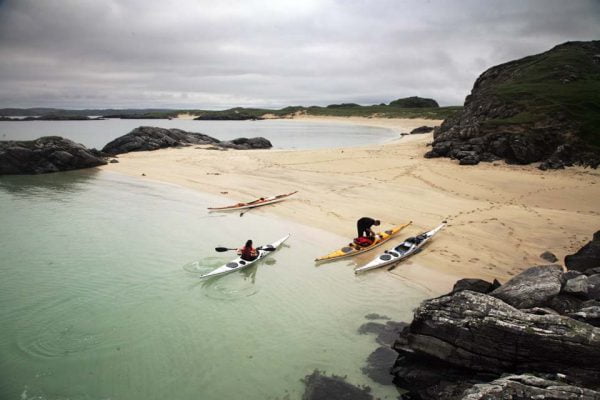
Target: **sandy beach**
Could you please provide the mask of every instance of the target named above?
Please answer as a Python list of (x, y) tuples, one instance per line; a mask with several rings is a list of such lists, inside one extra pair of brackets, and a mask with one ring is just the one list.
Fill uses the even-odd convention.
[[(355, 235), (355, 222), (359, 217), (368, 216), (382, 220), (382, 229), (408, 221), (414, 222), (390, 243), (395, 245), (403, 238), (437, 226), (444, 219), (449, 225), (419, 255), (407, 260), (390, 272), (383, 270), (369, 272), (389, 274), (391, 278), (405, 279), (426, 288), (433, 294), (449, 291), (457, 278), (468, 277), (505, 280), (526, 267), (546, 263), (539, 255), (546, 250), (553, 252), (561, 264), (565, 255), (572, 253), (589, 240), (600, 224), (600, 171), (576, 167), (564, 170), (544, 172), (534, 166), (507, 165), (503, 162), (483, 163), (475, 167), (461, 166), (451, 159), (423, 159), (433, 134), (406, 136), (390, 143), (351, 148), (308, 150), (283, 150), (225, 151), (203, 150), (192, 147), (119, 155), (119, 163), (105, 165), (102, 169), (153, 180), (177, 184), (196, 190), (228, 197), (232, 203), (298, 190), (294, 197), (285, 202), (251, 211), (258, 213), (272, 214), (329, 231), (350, 239)], [(299, 117), (303, 120), (324, 121), (385, 127), (401, 133), (422, 125), (438, 125), (441, 121), (411, 119), (345, 118), (321, 118)], [(374, 250), (360, 261), (366, 261), (376, 255)]]

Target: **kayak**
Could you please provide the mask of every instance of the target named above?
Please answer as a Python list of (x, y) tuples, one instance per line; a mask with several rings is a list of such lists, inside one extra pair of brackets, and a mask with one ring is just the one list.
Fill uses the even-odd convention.
[(257, 249), (259, 254), (256, 259), (249, 261), (244, 260), (239, 257), (212, 271), (203, 275), (199, 278), (207, 278), (219, 276), (223, 275), (246, 268), (250, 266), (274, 252), (277, 248), (289, 238), (290, 234), (271, 244), (266, 245), (262, 246)]
[(372, 269), (379, 268), (388, 265), (396, 263), (416, 253), (438, 232), (446, 225), (443, 223), (432, 230), (420, 234), (414, 237), (407, 238), (406, 240), (397, 246), (390, 250), (386, 250), (385, 252), (362, 267), (355, 269), (356, 274)]
[(354, 243), (351, 243), (340, 249), (321, 257), (315, 259), (316, 262), (321, 262), (332, 261), (361, 254), (371, 250), (383, 244), (393, 237), (393, 236), (412, 223), (412, 221), (408, 222), (408, 223), (394, 227), (391, 229), (376, 234), (374, 242), (368, 246), (360, 246)]
[(280, 195), (257, 199), (250, 202), (242, 203), (238, 203), (234, 205), (227, 206), (221, 207), (209, 207), (208, 210), (213, 211), (228, 211), (246, 209), (257, 207), (265, 205), (271, 204), (285, 200), (289, 197), (298, 192), (296, 191), (289, 193)]

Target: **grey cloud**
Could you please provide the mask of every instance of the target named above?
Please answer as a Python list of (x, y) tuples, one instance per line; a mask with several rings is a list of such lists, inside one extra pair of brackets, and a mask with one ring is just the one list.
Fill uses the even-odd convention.
[(435, 98), (443, 104), (461, 104), (479, 73), (493, 65), (544, 51), (566, 40), (591, 40), (599, 37), (600, 4), (596, 1), (543, 0), (488, 2), (465, 0), (399, 1), (319, 0), (305, 1), (205, 1), (189, 0), (156, 2), (137, 0), (122, 1), (64, 0), (7, 0), (0, 4), (0, 106), (50, 106), (79, 108), (112, 106), (145, 107), (223, 108), (237, 105), (275, 107), (296, 104), (306, 105), (339, 102), (379, 103), (405, 96), (417, 95)]

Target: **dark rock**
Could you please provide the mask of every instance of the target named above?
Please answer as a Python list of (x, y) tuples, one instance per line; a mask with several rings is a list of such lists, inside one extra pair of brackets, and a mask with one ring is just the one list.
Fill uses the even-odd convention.
[(254, 138), (240, 138), (229, 141), (226, 141), (219, 143), (219, 146), (226, 148), (231, 148), (241, 150), (258, 149), (262, 149), (271, 148), (272, 146), (269, 140), (261, 137), (256, 137)]
[(555, 297), (551, 300), (548, 306), (562, 315), (567, 315), (574, 312), (578, 311), (582, 306), (583, 300), (577, 297), (570, 295), (561, 293)]
[(373, 398), (370, 392), (370, 388), (360, 388), (347, 383), (344, 378), (340, 377), (334, 375), (330, 377), (323, 374), (316, 369), (311, 375), (307, 375), (303, 380), (306, 386), (305, 391), (302, 397), (303, 400), (329, 400), (333, 399), (356, 400), (369, 400)]
[(163, 148), (179, 146), (190, 144), (213, 144), (220, 141), (205, 134), (187, 132), (179, 129), (171, 129), (143, 126), (134, 129), (130, 133), (115, 139), (103, 147), (102, 151), (112, 155), (136, 151), (148, 151), (157, 150)]
[(565, 264), (568, 270), (577, 270), (583, 272), (592, 268), (600, 267), (600, 231), (597, 231), (594, 235), (592, 240), (582, 247), (580, 250), (573, 254), (565, 256)]
[(429, 133), (433, 131), (434, 129), (434, 127), (425, 126), (421, 126), (421, 127), (416, 128), (411, 131), (410, 134), (420, 134)]
[(523, 308), (542, 307), (548, 304), (552, 298), (560, 292), (561, 288), (561, 283), (560, 278), (562, 274), (562, 267), (559, 265), (544, 265), (529, 268), (511, 279), (499, 288), (489, 294), (517, 308)]
[(71, 170), (94, 167), (106, 164), (105, 160), (94, 155), (82, 145), (60, 137), (51, 136), (29, 141), (0, 141), (0, 175), (7, 174), (36, 174)]
[(212, 145), (220, 148), (247, 149), (251, 149), (268, 148), (272, 147), (271, 143), (266, 139), (260, 137), (254, 138), (240, 138), (229, 141), (220, 141), (210, 136), (199, 133), (188, 132), (178, 129), (169, 129), (153, 127), (138, 127), (129, 133), (110, 142), (101, 151), (113, 155), (135, 151), (150, 151), (170, 147), (175, 147), (191, 145)]
[(554, 263), (559, 260), (558, 259), (552, 252), (546, 251), (541, 254), (540, 253), (540, 258), (541, 258), (551, 263)]
[(556, 400), (579, 399), (600, 400), (600, 392), (589, 389), (579, 387), (555, 380), (546, 379), (526, 374), (522, 375), (511, 375), (500, 378), (488, 383), (484, 383), (476, 384), (472, 387), (466, 390), (459, 398), (465, 400), (478, 400), (537, 399)]
[(479, 157), (476, 155), (470, 155), (460, 159), (459, 164), (462, 165), (477, 165), (480, 161)]
[[(596, 168), (600, 163), (600, 149), (597, 145), (594, 128), (597, 109), (594, 97), (579, 88), (584, 79), (594, 80), (600, 70), (600, 65), (594, 62), (592, 56), (600, 51), (600, 41), (567, 42), (541, 54), (527, 57), (490, 68), (479, 76), (473, 86), (471, 93), (465, 100), (463, 110), (447, 118), (435, 132), (432, 152), (427, 152), (427, 157), (451, 157), (460, 160), (462, 164), (475, 164), (475, 157), (454, 157), (451, 150), (465, 150), (464, 146), (469, 144), (478, 157), (478, 161), (490, 161), (502, 159), (509, 163), (525, 164), (541, 162), (539, 167), (544, 170), (559, 169), (578, 164)], [(569, 70), (565, 69), (562, 61), (565, 57), (573, 60)], [(535, 99), (554, 99), (543, 105)], [(571, 95), (558, 96), (571, 90)], [(437, 149), (439, 143), (444, 143), (444, 148)], [(535, 79), (536, 85), (530, 85)]]
[(567, 280), (561, 292), (584, 298), (588, 296), (588, 277), (585, 275), (581, 275), (574, 278)]
[(112, 159), (111, 158), (110, 163), (118, 163), (120, 162), (116, 159)]
[(462, 279), (456, 282), (453, 288), (452, 293), (464, 290), (468, 290), (481, 293), (488, 293), (499, 287), (499, 282), (497, 287), (494, 284), (481, 279), (470, 279)]
[(374, 381), (381, 384), (386, 385), (392, 384), (394, 377), (391, 373), (391, 369), (395, 362), (398, 355), (398, 353), (387, 346), (381, 346), (371, 353), (367, 360), (367, 366), (361, 368), (362, 372)]
[(587, 294), (589, 299), (598, 300), (600, 300), (600, 274), (593, 274), (595, 275), (590, 275), (588, 278), (588, 289)]
[[(600, 274), (600, 267), (595, 267), (597, 268), (592, 268), (588, 269), (583, 272), (585, 275), (589, 276), (597, 274)], [(574, 270), (573, 272), (575, 272)]]
[(577, 277), (578, 276), (582, 275), (582, 273), (578, 271), (574, 270), (564, 272), (561, 276), (561, 281), (563, 285), (569, 280)]
[(425, 301), (416, 311), (407, 335), (409, 348), (417, 354), (425, 354), (461, 368), (500, 374), (507, 371), (559, 372), (589, 387), (600, 384), (600, 329), (564, 316), (556, 315), (537, 315), (523, 312), (489, 295), (468, 291), (463, 291)]
[(581, 308), (579, 311), (569, 314), (569, 316), (575, 319), (600, 328), (600, 305), (593, 305), (595, 306), (585, 307)]
[(463, 392), (474, 384), (488, 381), (498, 378), (497, 374), (482, 373), (464, 368), (457, 367), (433, 357), (421, 354), (417, 355), (409, 352), (400, 351), (400, 354), (391, 371), (394, 378), (393, 382), (397, 387), (410, 391), (401, 398), (406, 399), (441, 400), (458, 399)]

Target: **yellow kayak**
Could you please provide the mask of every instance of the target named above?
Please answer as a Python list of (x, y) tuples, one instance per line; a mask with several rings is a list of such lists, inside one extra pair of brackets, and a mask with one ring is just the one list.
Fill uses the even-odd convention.
[(377, 247), (385, 243), (386, 242), (403, 229), (412, 223), (412, 221), (405, 224), (397, 226), (383, 232), (378, 232), (374, 241), (370, 246), (363, 247), (352, 243), (326, 255), (315, 259), (316, 262), (331, 261), (364, 253)]

